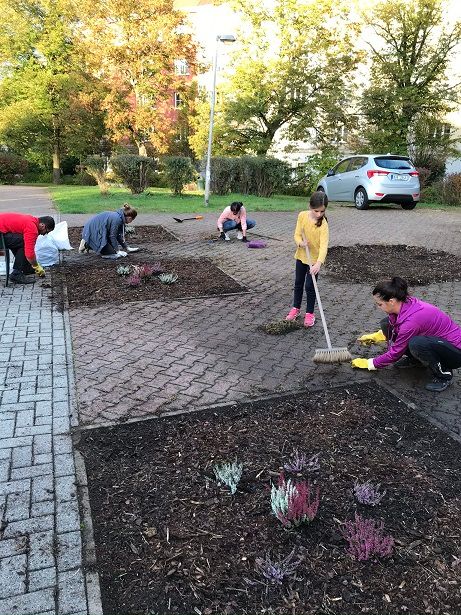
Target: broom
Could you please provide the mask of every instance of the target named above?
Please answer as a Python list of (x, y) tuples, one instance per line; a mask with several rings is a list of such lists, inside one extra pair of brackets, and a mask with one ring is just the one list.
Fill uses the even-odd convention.
[[(313, 361), (317, 363), (333, 363), (351, 361), (352, 357), (347, 347), (332, 347), (321, 300), (315, 275), (311, 274), (315, 291), (318, 306), (321, 317), (324, 332), (328, 348), (324, 349), (316, 349), (314, 354)], [(305, 243), (306, 254), (309, 267), (311, 267), (311, 261), (308, 243), (304, 235), (302, 236)]]

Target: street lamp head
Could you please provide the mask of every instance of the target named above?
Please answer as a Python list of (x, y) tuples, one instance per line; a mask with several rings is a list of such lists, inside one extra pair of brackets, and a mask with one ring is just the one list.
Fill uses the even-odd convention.
[(224, 34), (220, 35), (217, 35), (217, 41), (226, 42), (234, 42), (236, 41), (236, 37), (232, 34)]

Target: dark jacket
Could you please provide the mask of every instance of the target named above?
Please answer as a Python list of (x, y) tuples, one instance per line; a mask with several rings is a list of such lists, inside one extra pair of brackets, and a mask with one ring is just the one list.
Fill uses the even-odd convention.
[(83, 228), (82, 237), (92, 250), (98, 253), (108, 244), (116, 251), (119, 251), (119, 246), (126, 247), (124, 236), (125, 222), (123, 209), (120, 209), (115, 212), (108, 211), (99, 213), (88, 221)]

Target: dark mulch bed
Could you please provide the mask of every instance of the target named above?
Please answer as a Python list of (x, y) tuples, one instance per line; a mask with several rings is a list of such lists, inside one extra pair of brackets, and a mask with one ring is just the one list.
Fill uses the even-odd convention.
[[(94, 306), (98, 305), (150, 300), (166, 300), (178, 298), (219, 295), (246, 292), (246, 288), (227, 275), (210, 260), (205, 258), (189, 259), (159, 259), (141, 252), (114, 261), (104, 260), (99, 257), (88, 255), (82, 255), (77, 259), (71, 258), (52, 270), (53, 302), (59, 305), (63, 298), (63, 288), (67, 288), (67, 297), (71, 307), (83, 305)], [(178, 280), (172, 285), (163, 285), (155, 275), (138, 287), (130, 287), (127, 283), (127, 278), (116, 273), (118, 266), (160, 263), (164, 272), (178, 274)]]
[[(194, 413), (84, 432), (78, 445), (86, 460), (102, 594), (105, 615), (157, 614), (289, 614), (422, 613), (461, 613), (460, 517), (460, 477), (461, 447), (376, 384), (362, 384)], [(320, 453), (320, 469), (311, 476), (320, 487), (321, 500), (318, 516), (311, 524), (287, 531), (270, 512), (270, 486), (295, 448), (309, 455)], [(395, 551), (388, 558), (358, 562), (347, 553), (338, 523), (354, 517), (355, 510), (367, 518), (385, 521), (385, 531), (396, 539)], [(281, 587), (266, 585), (262, 576), (255, 571), (255, 558), (271, 553), (273, 559), (288, 555), (294, 548), (301, 559), (295, 580), (285, 581)], [(244, 462), (244, 474), (234, 497), (213, 479), (212, 463), (236, 460)], [(373, 508), (356, 503), (351, 492), (355, 479), (378, 481), (387, 492), (381, 504)]]
[[(130, 225), (126, 228), (130, 230), (134, 229), (134, 233), (128, 232), (126, 236), (127, 243), (133, 246), (144, 243), (163, 243), (173, 241), (178, 241), (178, 238), (162, 226), (158, 225), (150, 226), (141, 226)], [(68, 230), (69, 241), (74, 248), (78, 249), (82, 236), (82, 231), (83, 227), (70, 227)]]
[(400, 245), (357, 245), (351, 246), (334, 246), (329, 249), (325, 272), (339, 281), (362, 283), (375, 283), (384, 279), (399, 276), (405, 279), (411, 285), (427, 285), (434, 282), (461, 281), (461, 259), (455, 255), (440, 251), (430, 250), (421, 247)]

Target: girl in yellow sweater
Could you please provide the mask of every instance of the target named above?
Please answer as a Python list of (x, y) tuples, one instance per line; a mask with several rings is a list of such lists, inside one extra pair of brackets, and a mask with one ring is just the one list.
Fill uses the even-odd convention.
[[(300, 213), (298, 217), (294, 237), (297, 248), (295, 255), (296, 263), (293, 307), (286, 316), (286, 321), (292, 321), (299, 317), (303, 292), (305, 286), (307, 303), (304, 327), (312, 327), (315, 322), (314, 308), (315, 302), (315, 291), (312, 279), (312, 274), (318, 279), (318, 274), (327, 254), (329, 237), (328, 223), (325, 215), (325, 211), (328, 204), (328, 198), (323, 191), (315, 191), (310, 198), (309, 209)], [(307, 239), (312, 265), (309, 269), (305, 247), (305, 239)]]

